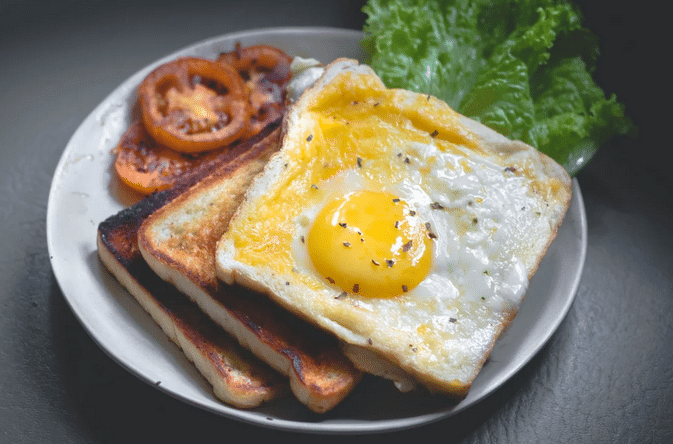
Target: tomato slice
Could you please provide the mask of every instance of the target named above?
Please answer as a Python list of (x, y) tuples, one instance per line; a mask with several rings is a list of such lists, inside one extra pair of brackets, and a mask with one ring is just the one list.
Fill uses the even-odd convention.
[(146, 129), (154, 139), (170, 148), (183, 153), (196, 153), (215, 149), (228, 145), (242, 137), (247, 129), (250, 111), (243, 80), (236, 70), (231, 67), (212, 60), (192, 57), (185, 57), (163, 64), (150, 73), (139, 86), (138, 93), (142, 116)]
[(181, 175), (207, 162), (214, 162), (224, 149), (238, 141), (243, 141), (259, 133), (265, 126), (282, 117), (285, 111), (285, 87), (291, 76), (291, 58), (281, 50), (267, 45), (259, 45), (242, 48), (238, 42), (234, 51), (221, 54), (217, 61), (193, 57), (185, 57), (159, 66), (146, 77), (137, 90), (142, 118), (131, 125), (113, 151), (116, 155), (114, 167), (118, 175), (125, 184), (144, 194), (165, 189), (173, 185)]
[(157, 142), (149, 135), (141, 120), (133, 122), (122, 136), (118, 145), (113, 151), (116, 156), (114, 167), (121, 180), (127, 185), (145, 195), (155, 191), (160, 191), (171, 187), (181, 175), (210, 160), (214, 160), (221, 150), (196, 156), (180, 153)]
[(292, 60), (288, 55), (278, 48), (267, 45), (255, 45), (244, 47), (238, 41), (234, 50), (230, 52), (220, 54), (217, 60), (217, 62), (231, 66), (238, 71), (245, 81), (251, 80), (257, 84), (262, 77), (265, 81), (277, 84), (283, 84), (287, 82), (291, 76), (290, 65)]
[(245, 137), (250, 137), (262, 130), (266, 125), (283, 116), (285, 109), (285, 87), (291, 76), (290, 66), (292, 59), (280, 49), (267, 45), (257, 45), (242, 47), (238, 42), (233, 52), (221, 53), (217, 60), (220, 64), (232, 66), (244, 80), (252, 112)]

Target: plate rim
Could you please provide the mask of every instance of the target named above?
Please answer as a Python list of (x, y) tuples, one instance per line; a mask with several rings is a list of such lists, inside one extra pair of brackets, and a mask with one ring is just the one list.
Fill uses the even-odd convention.
[[(63, 267), (59, 253), (55, 246), (57, 207), (59, 183), (64, 180), (64, 171), (78, 135), (85, 130), (85, 124), (93, 119), (118, 96), (135, 89), (134, 83), (138, 83), (153, 67), (184, 54), (193, 52), (197, 49), (226, 40), (232, 41), (265, 35), (284, 36), (296, 35), (304, 37), (308, 34), (325, 36), (362, 39), (365, 35), (361, 30), (331, 27), (269, 27), (245, 30), (211, 37), (183, 47), (153, 61), (129, 76), (113, 89), (79, 124), (65, 146), (53, 174), (48, 197), (46, 223), (47, 245), (51, 267), (60, 290), (69, 307), (87, 333), (104, 352), (127, 371), (170, 396), (209, 412), (256, 426), (289, 431), (323, 434), (359, 434), (395, 431), (432, 423), (456, 414), (484, 401), (534, 358), (548, 342), (566, 317), (573, 303), (581, 281), (587, 250), (587, 229), (586, 212), (578, 180), (573, 178), (573, 197), (564, 224), (572, 222), (578, 226), (579, 258), (570, 288), (571, 295), (565, 299), (561, 309), (562, 315), (556, 317), (552, 326), (525, 359), (501, 376), (499, 382), (478, 399), (467, 404), (459, 403), (452, 408), (442, 411), (408, 417), (370, 421), (355, 421), (351, 419), (333, 422), (300, 422), (279, 418), (268, 418), (260, 419), (259, 415), (250, 415), (248, 410), (241, 410), (217, 400), (223, 408), (215, 409), (167, 388), (157, 385), (146, 375), (115, 354), (106, 346), (96, 330), (81, 312), (72, 295), (67, 294), (64, 284)], [(576, 220), (568, 221), (572, 207), (577, 209)]]

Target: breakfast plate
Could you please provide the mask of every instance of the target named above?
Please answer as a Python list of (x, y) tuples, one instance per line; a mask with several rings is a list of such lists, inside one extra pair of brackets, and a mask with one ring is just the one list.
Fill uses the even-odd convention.
[(73, 134), (57, 166), (49, 196), (47, 220), (48, 247), (54, 273), (67, 302), (88, 333), (115, 361), (143, 380), (172, 396), (205, 410), (254, 425), (278, 429), (318, 433), (363, 433), (399, 430), (437, 421), (464, 410), (485, 399), (519, 370), (542, 348), (558, 327), (570, 308), (579, 284), (586, 252), (587, 232), (585, 211), (578, 182), (573, 180), (573, 198), (564, 222), (532, 281), (518, 316), (497, 343), (489, 359), (464, 400), (456, 404), (420, 391), (401, 393), (389, 381), (367, 376), (348, 398), (327, 414), (315, 414), (290, 396), (251, 410), (240, 410), (224, 404), (215, 397), (209, 384), (136, 301), (107, 271), (98, 258), (96, 247), (96, 231), (100, 222), (141, 198), (119, 184), (113, 173), (111, 151), (127, 127), (135, 111), (136, 87), (154, 67), (169, 60), (188, 55), (212, 58), (233, 48), (236, 42), (246, 45), (265, 43), (279, 47), (291, 55), (316, 58), (326, 63), (340, 56), (366, 60), (360, 45), (362, 33), (358, 31), (328, 28), (273, 28), (231, 34), (207, 40), (185, 48), (152, 63), (126, 80), (96, 107)]

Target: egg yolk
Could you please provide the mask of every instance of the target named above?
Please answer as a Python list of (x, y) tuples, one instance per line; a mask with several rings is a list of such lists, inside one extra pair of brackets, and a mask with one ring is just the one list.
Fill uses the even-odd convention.
[(310, 257), (315, 267), (329, 282), (348, 292), (370, 297), (392, 297), (409, 291), (418, 285), (429, 273), (432, 262), (432, 241), (427, 226), (406, 202), (388, 192), (355, 191), (339, 197), (327, 203), (318, 214), (309, 232), (306, 241)]

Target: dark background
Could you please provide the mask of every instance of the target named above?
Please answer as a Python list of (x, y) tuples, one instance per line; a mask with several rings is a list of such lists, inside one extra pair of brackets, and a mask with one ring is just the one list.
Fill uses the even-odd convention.
[[(257, 428), (205, 412), (167, 396), (128, 373), (96, 346), (69, 309), (51, 271), (46, 244), (45, 217), (51, 177), (68, 139), (88, 113), (120, 83), (147, 64), (175, 50), (210, 37), (244, 29), (277, 26), (329, 26), (362, 29), (361, 1), (118, 1), (0, 1), (0, 443), (76, 443), (195, 442), (236, 439), (265, 440), (337, 441), (347, 438), (300, 435)], [(573, 307), (555, 335), (525, 368), (482, 403), (452, 418), (382, 438), (474, 443), (608, 443), (673, 442), (673, 209), (670, 146), (670, 27), (658, 2), (581, 2), (589, 26), (601, 39), (602, 55), (595, 78), (607, 92), (616, 94), (640, 129), (637, 139), (617, 138), (607, 145), (578, 176), (586, 206), (589, 234), (586, 266)], [(359, 442), (371, 437), (348, 437)]]

